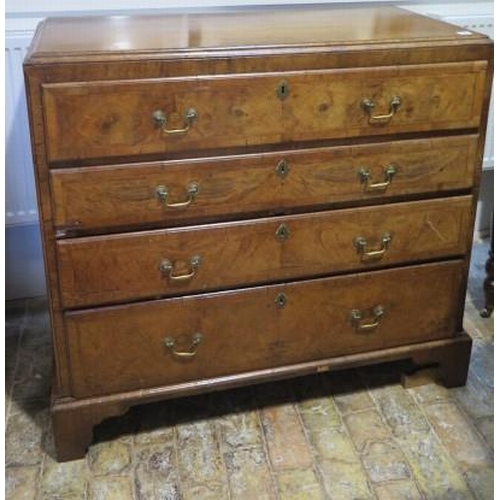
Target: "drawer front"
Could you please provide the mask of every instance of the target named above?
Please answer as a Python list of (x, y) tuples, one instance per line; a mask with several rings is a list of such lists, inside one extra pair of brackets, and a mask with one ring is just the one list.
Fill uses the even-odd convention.
[(134, 233), (61, 240), (56, 244), (62, 301), (67, 308), (154, 297), (290, 279), (434, 258), (465, 254), (471, 222), (472, 197), (464, 196), (452, 198), (332, 211), (247, 221)]
[(171, 384), (220, 376), (390, 347), (451, 336), (457, 331), (457, 298), (463, 274), (463, 265), (461, 261), (417, 266), (281, 285), (179, 298), (65, 314), (73, 385), (73, 397), (83, 397)]
[(476, 155), (477, 135), (470, 136), (413, 140), (297, 151), (196, 160), (102, 167), (73, 168), (52, 170), (51, 175), (55, 227), (62, 230), (77, 231), (158, 223), (173, 225), (187, 221), (245, 214), (269, 213), (294, 208), (317, 206), (333, 206), (337, 203), (415, 194), (436, 193), (471, 188)]
[(106, 158), (151, 155), (163, 155), (173, 152), (185, 152), (306, 140), (328, 139), (443, 129), (475, 128), (479, 125), (484, 91), (486, 62), (472, 62), (414, 66), (327, 70), (303, 72), (224, 76), (208, 76), (134, 81), (86, 82), (43, 85), (48, 162), (91, 160), (99, 161)]

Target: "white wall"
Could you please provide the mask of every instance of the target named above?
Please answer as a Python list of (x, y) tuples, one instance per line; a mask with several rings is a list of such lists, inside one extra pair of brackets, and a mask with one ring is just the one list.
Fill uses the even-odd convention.
[[(45, 293), (44, 273), (29, 150), (24, 92), (21, 71), (22, 52), (29, 42), (38, 22), (48, 16), (129, 13), (210, 9), (216, 10), (248, 5), (261, 5), (323, 3), (367, 3), (392, 4), (383, 0), (360, 0), (356, 2), (345, 0), (328, 1), (323, 0), (184, 0), (5, 0), (5, 10), (6, 48), (16, 49), (11, 68), (6, 63), (6, 205), (14, 198), (18, 201), (12, 214), (7, 214), (6, 227), (6, 299), (41, 295)], [(460, 25), (474, 22), (473, 30), (492, 32), (493, 1), (476, 2), (467, 0), (426, 2), (415, 0), (399, 0), (398, 5), (422, 13), (443, 18)], [(493, 201), (493, 157), (490, 158), (483, 180), (477, 222), (477, 231), (487, 230)], [(10, 179), (21, 174), (23, 178), (15, 186)]]

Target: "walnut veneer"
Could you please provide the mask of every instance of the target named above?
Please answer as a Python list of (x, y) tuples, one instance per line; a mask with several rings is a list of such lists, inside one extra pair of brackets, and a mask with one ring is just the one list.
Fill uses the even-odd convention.
[(484, 36), (395, 8), (310, 7), (242, 10), (205, 14), (49, 19), (40, 25), (24, 64), (55, 352), (52, 410), (55, 441), (60, 461), (81, 457), (92, 440), (92, 428), (104, 418), (124, 413), (131, 405), (268, 380), (385, 361), (410, 359), (415, 366), (438, 365), (444, 384), (451, 386), (466, 382), (471, 342), (461, 325), (493, 67), (493, 43)]

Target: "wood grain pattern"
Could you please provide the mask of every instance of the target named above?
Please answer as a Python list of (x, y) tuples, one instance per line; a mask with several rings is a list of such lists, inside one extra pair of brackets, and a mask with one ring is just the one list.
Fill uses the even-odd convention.
[[(65, 307), (77, 307), (160, 296), (269, 282), (357, 269), (368, 269), (378, 266), (461, 255), (466, 252), (462, 236), (470, 230), (471, 200), (469, 196), (453, 198), (333, 211), (304, 215), (263, 219), (234, 223), (225, 223), (166, 230), (62, 240), (57, 243), (61, 293)], [(381, 238), (387, 232), (392, 238), (385, 254), (381, 259), (363, 260), (353, 242), (359, 236), (367, 239), (367, 251), (381, 249)], [(201, 257), (201, 263), (191, 279), (180, 282), (169, 279), (168, 273), (160, 272), (159, 265), (164, 258), (172, 262), (174, 275), (186, 275), (193, 271), (188, 261), (195, 256)], [(285, 241), (279, 241), (275, 233), (284, 223), (291, 234)]]
[(391, 43), (370, 44), (369, 42), (350, 46), (308, 47), (281, 47), (271, 51), (269, 49), (257, 50), (255, 48), (239, 51), (233, 49), (186, 52), (153, 52), (146, 54), (132, 51), (118, 54), (72, 54), (68, 56), (63, 53), (46, 57), (36, 53), (27, 56), (24, 63), (26, 71), (40, 79), (41, 83), (60, 83), (98, 81), (114, 81), (126, 79), (155, 79), (168, 77), (181, 77), (222, 74), (226, 75), (237, 74), (297, 71), (327, 69), (376, 67), (380, 66), (433, 64), (455, 62), (491, 61), (492, 43), (486, 36), (479, 39), (462, 38), (451, 43), (444, 38), (442, 42), (430, 43), (408, 43), (395, 45)]
[(37, 200), (47, 288), (47, 292), (52, 333), (54, 357), (54, 373), (52, 391), (54, 395), (65, 397), (70, 395), (70, 374), (67, 356), (66, 336), (61, 306), (55, 248), (55, 235), (52, 217), (52, 208), (50, 188), (50, 181), (46, 160), (43, 123), (43, 108), (39, 105), (40, 99), (40, 76), (31, 72), (25, 67), (26, 96), (29, 113), (30, 135), (34, 166), (35, 183), (37, 194)]
[(97, 404), (89, 405), (79, 405), (77, 401), (62, 398), (53, 402), (51, 409), (52, 425), (57, 456), (57, 461), (66, 461), (78, 459), (85, 455), (86, 451), (92, 440), (93, 434), (93, 428), (106, 418), (113, 416), (118, 416), (127, 412), (131, 405), (124, 402), (116, 401), (106, 404), (101, 400)]
[[(457, 305), (452, 292), (457, 290), (461, 279), (460, 262), (453, 262), (297, 283), (163, 301), (127, 306), (126, 315), (123, 307), (72, 313), (66, 315), (73, 372), (73, 388), (75, 396), (84, 397), (229, 374), (254, 369), (261, 369), (341, 354), (348, 354), (450, 336), (456, 331), (455, 312)], [(351, 323), (350, 314), (352, 309), (369, 309), (381, 304), (386, 311), (377, 329), (360, 333)], [(180, 349), (189, 349), (192, 334), (200, 332), (204, 337), (195, 356), (188, 360), (177, 360), (163, 344), (164, 337), (171, 336), (178, 340)], [(274, 302), (278, 293), (284, 293), (287, 299), (285, 307), (278, 308)]]
[[(139, 16), (133, 18), (125, 17), (119, 19), (88, 17), (60, 19), (50, 19), (45, 24), (42, 35), (32, 49), (39, 55), (94, 52), (123, 52), (123, 40), (137, 51), (153, 51), (179, 49), (194, 49), (202, 47), (248, 47), (278, 45), (308, 45), (329, 43), (337, 46), (357, 42), (426, 42), (446, 39), (460, 41), (456, 27), (450, 25), (446, 26), (430, 18), (423, 18), (408, 11), (385, 7), (369, 7), (331, 6), (293, 6), (268, 8), (264, 10), (253, 7), (225, 12), (200, 13)], [(481, 35), (471, 34), (476, 39)], [(90, 30), (93, 34), (92, 38), (88, 36)]]
[[(157, 154), (167, 155), (171, 152), (270, 144), (285, 142), (376, 135), (394, 133), (477, 127), (480, 119), (486, 62), (390, 67), (258, 75), (239, 75), (224, 77), (200, 76), (193, 78), (140, 81), (94, 82), (70, 84), (48, 84), (43, 86), (48, 162)], [(198, 117), (188, 132), (168, 137), (152, 122), (152, 115), (158, 109), (168, 116), (167, 129), (183, 128), (184, 114), (190, 108), (196, 109)], [(387, 124), (370, 124), (360, 104), (364, 98), (372, 99), (375, 104), (374, 114), (386, 114), (393, 96), (399, 96), (402, 101), (401, 107)], [(290, 95), (282, 101), (275, 93), (282, 81), (287, 81)]]
[[(339, 203), (390, 198), (396, 196), (443, 193), (471, 188), (475, 161), (477, 136), (472, 135), (325, 148), (297, 151), (290, 150), (263, 154), (208, 158), (193, 160), (51, 170), (51, 177), (55, 225), (57, 229), (77, 235), (82, 232), (159, 223), (168, 226), (194, 221), (258, 213), (269, 214), (284, 212), (293, 208), (334, 207)], [(200, 190), (193, 203), (184, 209), (167, 209), (154, 193), (159, 184), (169, 188), (169, 202), (186, 200), (186, 188), (195, 181)], [(360, 181), (359, 170), (363, 167), (370, 171), (373, 183), (385, 181), (384, 168), (393, 164), (398, 171), (388, 189), (377, 191), (367, 190)], [(288, 163), (288, 172), (284, 177), (276, 174), (277, 165), (284, 160)]]

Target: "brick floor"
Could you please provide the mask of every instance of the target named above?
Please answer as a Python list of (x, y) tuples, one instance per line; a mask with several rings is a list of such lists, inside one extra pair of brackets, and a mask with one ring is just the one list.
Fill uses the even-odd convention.
[(487, 251), (487, 242), (478, 242), (474, 246), (464, 324), (475, 340), (468, 381), (465, 387), (449, 390), (433, 383), (406, 390), (399, 383), (396, 365), (388, 365), (362, 370), (348, 370), (132, 408), (124, 417), (104, 422), (95, 432), (95, 439), (85, 459), (59, 464), (54, 461), (48, 409), (51, 358), (49, 326), (45, 300), (41, 298), (6, 302), (6, 498), (127, 500), (222, 499), (246, 500), (283, 499), (379, 499), (493, 499), (493, 318), (481, 319), (483, 267)]

